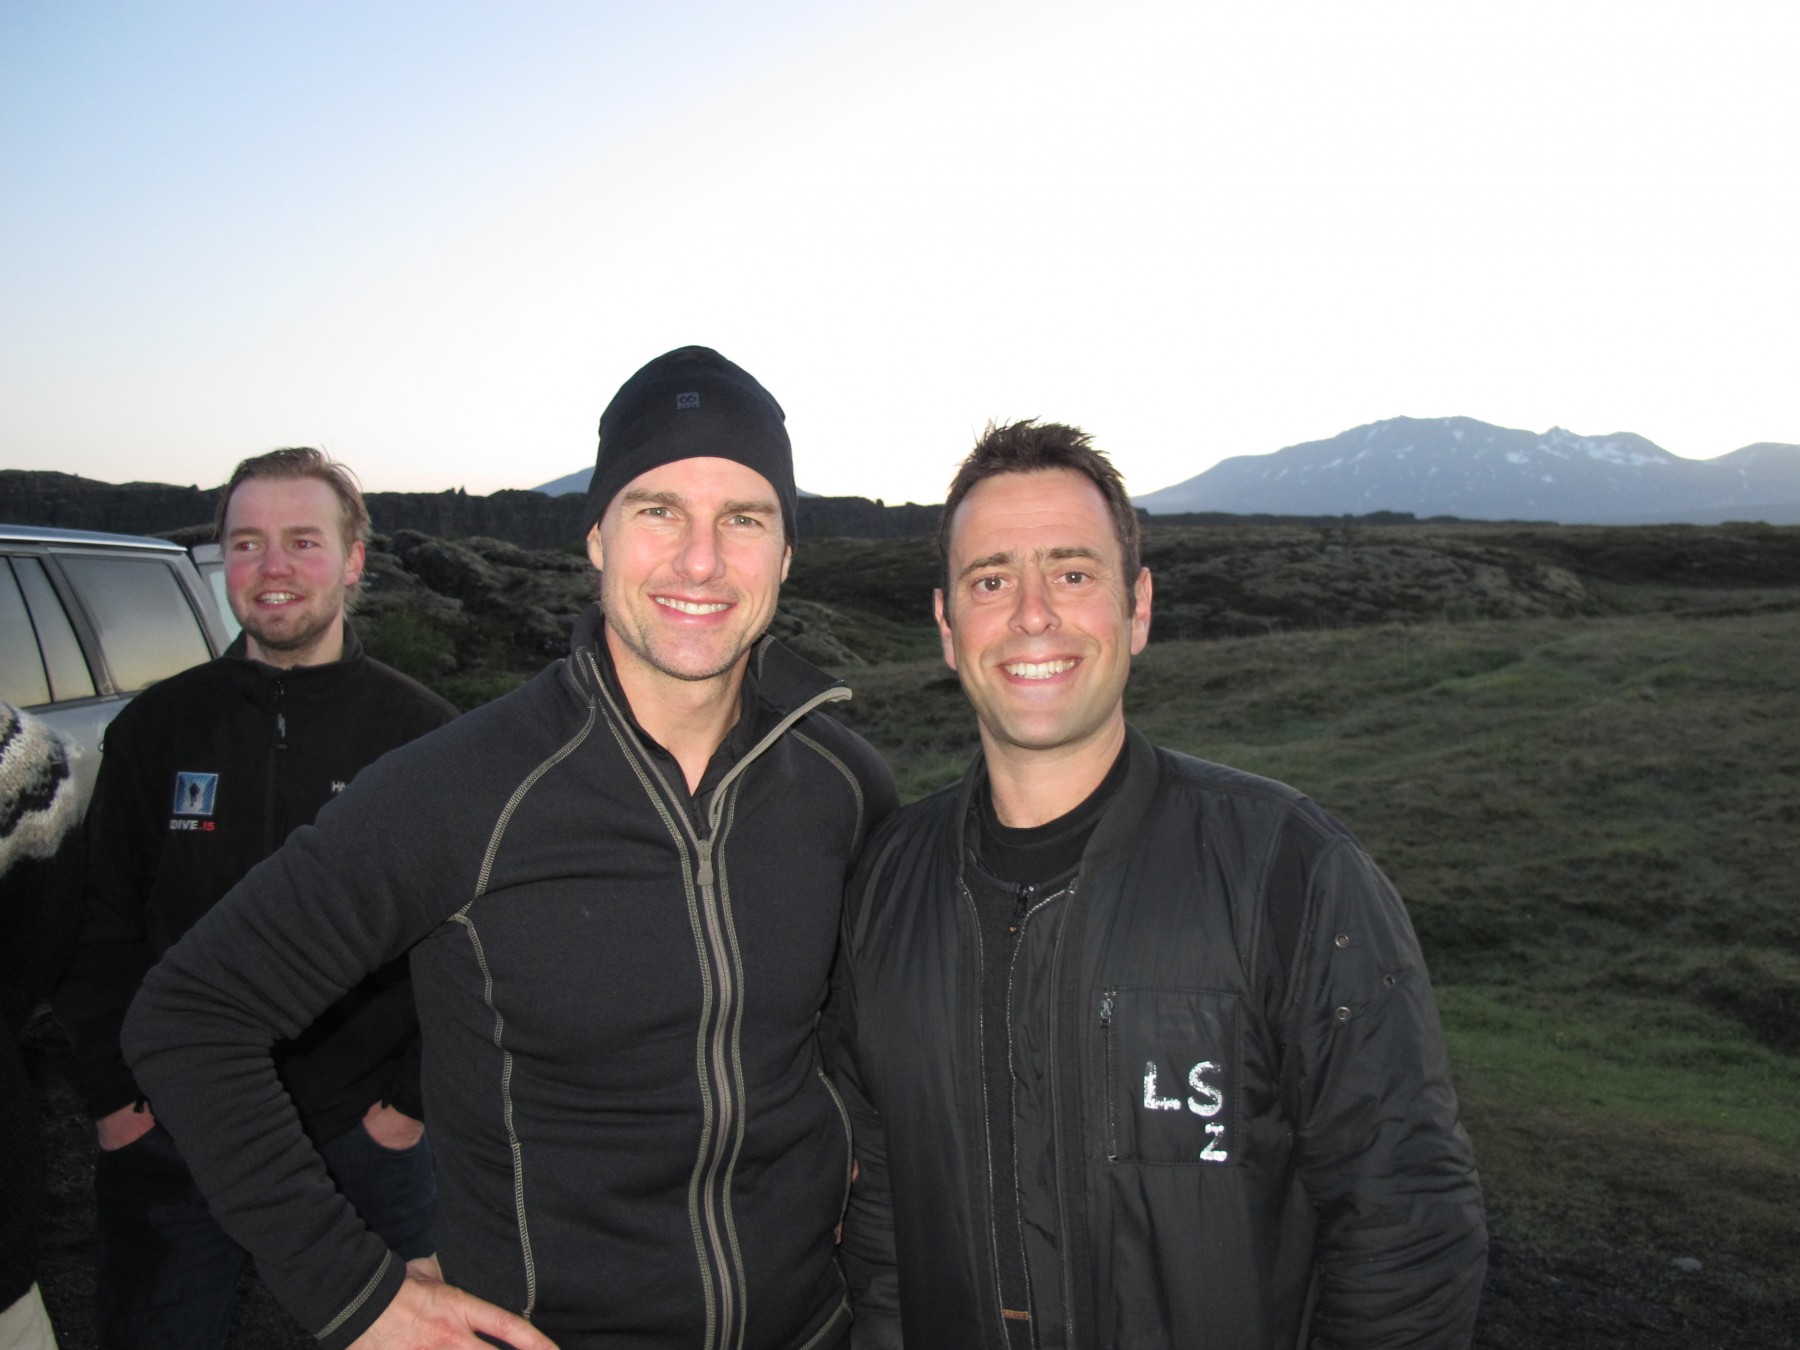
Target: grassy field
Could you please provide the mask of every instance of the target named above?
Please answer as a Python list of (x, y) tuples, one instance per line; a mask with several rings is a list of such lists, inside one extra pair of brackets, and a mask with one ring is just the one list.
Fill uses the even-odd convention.
[[(1676, 614), (1400, 625), (1152, 645), (1136, 664), (1127, 703), (1133, 720), (1159, 743), (1299, 784), (1352, 826), (1406, 895), (1436, 980), (1465, 1112), (1499, 1228), (1513, 1244), (1569, 1256), (1590, 1247), (1652, 1257), (1654, 1269), (1688, 1255), (1761, 1310), (1800, 1307), (1800, 886), (1800, 626), (1787, 597), (1735, 595), (1729, 605), (1693, 598)], [(893, 762), (909, 797), (954, 779), (973, 745), (970, 714), (942, 665), (925, 660), (856, 670), (851, 719)]]
[[(1800, 1326), (1800, 715), (1800, 528), (1746, 525), (1611, 528), (1427, 522), (1401, 528), (1276, 524), (1147, 530), (1144, 556), (1157, 578), (1152, 644), (1135, 665), (1127, 710), (1158, 743), (1296, 783), (1349, 823), (1406, 895), (1437, 984), (1463, 1102), (1499, 1233), (1511, 1250), (1589, 1261), (1590, 1270), (1666, 1271), (1686, 1256), (1760, 1324)], [(888, 756), (909, 799), (956, 779), (975, 747), (973, 716), (937, 653), (928, 600), (938, 569), (929, 540), (807, 540), (797, 554), (775, 631), (804, 655), (849, 679), (858, 697), (841, 714)], [(411, 554), (417, 575), (387, 577), (362, 628), (371, 649), (472, 707), (542, 667), (590, 586), (560, 555), (519, 570), (519, 549), (488, 543)], [(1678, 1305), (1694, 1286), (1671, 1276), (1658, 1301)], [(485, 577), (492, 594), (437, 578)]]

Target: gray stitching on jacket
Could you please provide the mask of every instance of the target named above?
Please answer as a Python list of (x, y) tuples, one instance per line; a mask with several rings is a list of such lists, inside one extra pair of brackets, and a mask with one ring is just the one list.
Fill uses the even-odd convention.
[(315, 1339), (323, 1340), (331, 1335), (364, 1305), (382, 1280), (394, 1259), (392, 1251), (384, 1252), (383, 1260), (372, 1277), (350, 1302), (323, 1328), (315, 1334)]
[(590, 701), (586, 720), (574, 736), (553, 754), (537, 766), (523, 779), (506, 804), (497, 820), (484, 855), (474, 894), (458, 913), (463, 913), (486, 892), (490, 879), (492, 866), (504, 834), (517, 807), (539, 779), (581, 745), (591, 730), (596, 714), (595, 705)]
[(862, 837), (865, 808), (864, 794), (860, 783), (854, 774), (842, 760), (820, 742), (795, 729), (793, 733), (796, 739), (808, 746), (838, 770), (848, 783), (856, 804), (856, 820), (852, 838), (858, 840)]
[(501, 1092), (504, 1122), (512, 1161), (515, 1212), (526, 1282), (526, 1299), (520, 1315), (530, 1318), (535, 1307), (536, 1283), (535, 1260), (529, 1235), (524, 1189), (522, 1147), (516, 1132), (511, 1087), (514, 1059), (503, 1043), (504, 1016), (494, 1004), (492, 975), (474, 921), (460, 911), (453, 919), (465, 927), (484, 980), (484, 1001), (494, 1014), (494, 1042), (502, 1056)]
[[(705, 1344), (711, 1349), (729, 1344), (743, 1350), (747, 1327), (747, 1279), (730, 1193), (746, 1130), (747, 1108), (741, 1053), (742, 992), (743, 963), (731, 911), (722, 846), (732, 827), (741, 777), (765, 750), (819, 706), (852, 697), (841, 684), (822, 691), (782, 717), (727, 773), (715, 789), (705, 840), (690, 825), (687, 830), (709, 884), (699, 884), (684, 836), (667, 806), (676, 794), (655, 763), (645, 764), (591, 653), (584, 653), (598, 699), (609, 711), (606, 724), (677, 846), (702, 985), (703, 1003), (696, 1034), (696, 1076), (703, 1107), (700, 1143), (689, 1185), (689, 1216), (706, 1302)], [(863, 814), (861, 787), (840, 763), (856, 797), (859, 833)], [(806, 743), (836, 764), (835, 758), (809, 739)], [(708, 1261), (709, 1237), (720, 1266)], [(721, 1011), (730, 1021), (725, 1027), (713, 1026)], [(663, 784), (660, 794), (651, 783), (649, 773)], [(724, 1130), (731, 1132), (730, 1146), (724, 1146)]]
[(474, 894), (452, 918), (463, 925), (484, 983), (484, 1001), (494, 1016), (494, 1044), (502, 1055), (501, 1092), (503, 1116), (512, 1162), (515, 1215), (526, 1284), (526, 1299), (520, 1315), (530, 1318), (535, 1307), (536, 1273), (526, 1211), (522, 1147), (517, 1134), (511, 1088), (514, 1060), (504, 1041), (504, 1015), (494, 1002), (494, 978), (473, 920), (468, 915), (473, 904), (487, 893), (495, 860), (512, 817), (528, 793), (546, 773), (575, 751), (590, 734), (596, 715), (596, 704), (589, 698), (587, 718), (572, 738), (538, 765), (519, 783), (497, 819), (484, 855)]
[[(702, 1105), (700, 1144), (688, 1189), (689, 1222), (704, 1295), (706, 1326), (704, 1344), (710, 1348), (715, 1343), (720, 1315), (718, 1293), (711, 1278), (700, 1205), (701, 1161), (709, 1153), (715, 1126), (716, 1105), (706, 1062), (706, 1030), (711, 1020), (715, 999), (714, 978), (706, 956), (702, 924), (688, 843), (662, 795), (657, 791), (633, 747), (633, 741), (618, 723), (623, 717), (616, 709), (604, 723), (669, 833), (681, 862), (685, 897), (691, 933), (695, 944), (702, 988), (702, 1007), (696, 1030), (695, 1072)], [(596, 688), (613, 708), (593, 656), (587, 656)], [(673, 793), (665, 781), (663, 790)]]
[(734, 827), (741, 782), (731, 784), (725, 813), (714, 833), (715, 886), (737, 996), (733, 1003), (731, 1024), (727, 1039), (733, 1098), (737, 1105), (733, 1138), (725, 1168), (721, 1197), (726, 1233), (732, 1259), (731, 1275), (739, 1303), (745, 1308), (745, 1316), (737, 1319), (736, 1345), (742, 1349), (747, 1325), (748, 1292), (745, 1264), (735, 1224), (735, 1209), (731, 1202), (737, 1162), (742, 1154), (748, 1115), (741, 1049), (741, 1032), (746, 1001), (744, 965), (736, 931), (722, 846)]
[(835, 1331), (842, 1331), (841, 1323), (850, 1312), (848, 1298), (841, 1298), (838, 1307), (813, 1336), (799, 1346), (794, 1350), (814, 1350), (822, 1344), (825, 1336)]

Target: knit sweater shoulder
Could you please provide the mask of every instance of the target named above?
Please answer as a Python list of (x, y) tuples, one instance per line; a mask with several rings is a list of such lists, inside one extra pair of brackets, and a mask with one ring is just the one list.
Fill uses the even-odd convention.
[(38, 1218), (43, 1206), (45, 1179), (37, 1101), (14, 1037), (60, 966), (74, 932), (67, 921), (76, 901), (79, 860), (78, 807), (65, 744), (43, 721), (0, 702), (0, 1000), (4, 1013), (0, 1030), (0, 1310), (8, 1306), (30, 1287), (35, 1277)]

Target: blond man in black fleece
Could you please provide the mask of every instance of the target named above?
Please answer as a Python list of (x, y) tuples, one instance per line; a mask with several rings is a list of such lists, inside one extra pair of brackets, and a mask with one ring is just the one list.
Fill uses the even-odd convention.
[[(354, 475), (316, 448), (292, 446), (243, 460), (220, 495), (217, 520), (230, 608), (244, 630), (222, 656), (161, 681), (135, 698), (110, 725), (87, 826), (90, 859), (82, 939), (54, 1003), (76, 1046), (68, 1075), (96, 1121), (96, 1322), (100, 1350), (207, 1350), (225, 1345), (246, 1251), (216, 1222), (182, 1152), (123, 1059), (120, 1024), (148, 969), (204, 913), (381, 754), (446, 724), (456, 712), (443, 698), (365, 654), (345, 615), (362, 573), (369, 517)], [(363, 1220), (409, 1258), (431, 1254), (435, 1180), (419, 1100), (418, 1031), (405, 962), (393, 962), (350, 989), (313, 1026), (273, 1047), (286, 1113), (295, 1114)]]

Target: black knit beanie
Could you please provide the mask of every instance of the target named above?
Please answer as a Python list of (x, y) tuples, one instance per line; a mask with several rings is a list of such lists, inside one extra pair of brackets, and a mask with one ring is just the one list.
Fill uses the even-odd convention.
[(708, 347), (688, 346), (659, 356), (638, 370), (619, 389), (600, 418), (596, 467), (587, 492), (585, 515), (587, 529), (596, 524), (619, 491), (645, 471), (685, 458), (716, 457), (735, 461), (761, 474), (777, 492), (787, 541), (795, 536), (797, 501), (790, 443), (781, 406), (750, 374)]

